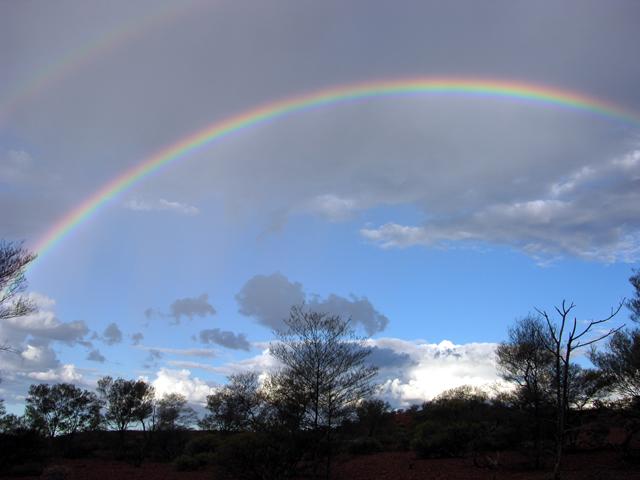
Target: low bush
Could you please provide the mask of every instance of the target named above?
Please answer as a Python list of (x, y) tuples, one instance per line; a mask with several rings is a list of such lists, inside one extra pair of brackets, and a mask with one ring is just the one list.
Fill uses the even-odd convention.
[(178, 471), (191, 471), (198, 470), (202, 465), (200, 461), (196, 458), (192, 456), (188, 455), (180, 455), (174, 459), (173, 464), (174, 468)]
[(228, 438), (225, 442), (221, 444), (216, 455), (216, 462), (222, 471), (235, 480), (275, 480), (290, 477), (301, 456), (300, 447), (293, 438), (276, 434), (256, 433), (240, 433)]
[(347, 452), (353, 455), (358, 455), (369, 454), (379, 452), (383, 450), (383, 446), (381, 442), (375, 438), (371, 437), (362, 437), (353, 440), (347, 444)]
[(214, 434), (208, 434), (204, 435), (198, 436), (192, 439), (186, 444), (185, 449), (185, 454), (193, 456), (203, 453), (211, 453), (215, 452), (218, 448), (221, 442), (219, 436)]
[(412, 443), (412, 447), (418, 455), (424, 458), (445, 457), (458, 457), (463, 456), (469, 452), (472, 448), (474, 439), (480, 438), (481, 432), (479, 424), (466, 423), (460, 422), (446, 424), (439, 422), (431, 421), (427, 421), (417, 426)]

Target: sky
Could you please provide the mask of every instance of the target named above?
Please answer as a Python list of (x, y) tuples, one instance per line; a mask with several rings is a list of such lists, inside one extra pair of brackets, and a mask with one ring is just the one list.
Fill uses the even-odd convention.
[[(91, 388), (102, 375), (148, 379), (160, 394), (176, 390), (197, 405), (232, 372), (277, 368), (267, 349), (291, 306), (305, 303), (309, 308), (347, 317), (372, 348), (371, 361), (379, 367), (380, 395), (397, 407), (419, 402), (460, 384), (491, 385), (498, 379), (492, 351), (516, 319), (567, 300), (575, 302), (579, 321), (606, 316), (631, 290), (628, 279), (640, 258), (640, 122), (537, 102), (483, 95), (414, 94), (363, 98), (300, 111), (235, 132), (147, 175), (116, 195), (45, 250), (27, 272), (28, 294), (40, 309), (34, 315), (0, 322), (0, 338), (18, 351), (0, 356), (0, 397), (19, 411), (30, 383), (66, 381)], [(35, 251), (59, 221), (113, 180), (163, 149), (210, 125), (266, 104), (338, 86), (389, 80), (445, 78), (513, 82), (559, 89), (610, 103), (640, 118), (639, 3), (632, 1), (393, 1), (125, 1), (0, 2), (0, 239), (20, 240)], [(630, 323), (625, 309), (612, 324)]]

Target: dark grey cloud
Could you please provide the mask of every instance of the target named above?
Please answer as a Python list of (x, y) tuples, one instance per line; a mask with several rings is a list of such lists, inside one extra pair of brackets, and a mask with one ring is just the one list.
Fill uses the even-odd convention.
[(284, 321), (289, 315), (291, 307), (306, 304), (310, 309), (351, 319), (355, 326), (361, 326), (369, 336), (385, 329), (389, 321), (387, 317), (376, 310), (369, 300), (365, 297), (359, 297), (353, 294), (348, 297), (344, 297), (336, 294), (331, 294), (325, 298), (312, 294), (308, 300), (301, 283), (289, 281), (287, 277), (280, 273), (276, 273), (269, 275), (257, 275), (248, 280), (236, 297), (241, 314), (252, 317), (261, 324), (273, 329), (284, 329)]
[(170, 306), (170, 311), (169, 316), (173, 317), (175, 324), (179, 324), (183, 316), (191, 320), (195, 317), (205, 317), (209, 315), (213, 316), (217, 312), (209, 302), (207, 294), (203, 294), (197, 297), (188, 297), (175, 300)]
[(100, 352), (98, 349), (92, 349), (88, 354), (86, 358), (87, 360), (102, 363), (104, 363), (106, 359)]
[(290, 282), (282, 273), (275, 273), (270, 275), (257, 275), (248, 280), (236, 296), (239, 312), (243, 315), (253, 317), (261, 324), (272, 329), (282, 328), (284, 319), (288, 318), (291, 307), (305, 302), (305, 294), (301, 284), (297, 282)]
[(122, 331), (119, 328), (116, 323), (112, 322), (105, 329), (102, 334), (102, 339), (105, 343), (109, 345), (113, 345), (121, 342), (123, 337)]
[(199, 332), (199, 336), (200, 342), (207, 344), (217, 344), (229, 349), (249, 351), (251, 346), (244, 333), (235, 333), (230, 331), (226, 331), (217, 328), (213, 329), (206, 329)]
[(139, 345), (142, 340), (144, 339), (144, 335), (140, 332), (138, 332), (131, 334), (130, 337), (132, 341), (132, 345)]
[(401, 351), (397, 351), (392, 348), (386, 347), (372, 346), (370, 355), (367, 358), (367, 362), (374, 366), (378, 367), (380, 369), (406, 367), (415, 363), (409, 354)]
[(324, 312), (348, 318), (355, 324), (360, 324), (368, 335), (372, 335), (385, 329), (389, 321), (387, 317), (376, 310), (369, 300), (365, 297), (359, 297), (353, 294), (348, 297), (344, 297), (334, 294), (330, 294), (325, 300), (315, 296), (308, 304), (310, 309)]

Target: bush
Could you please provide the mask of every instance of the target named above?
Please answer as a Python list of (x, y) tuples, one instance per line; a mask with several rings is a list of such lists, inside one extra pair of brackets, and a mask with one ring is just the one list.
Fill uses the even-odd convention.
[(202, 452), (194, 455), (194, 458), (198, 461), (201, 466), (212, 465), (216, 463), (217, 459), (216, 454), (212, 452)]
[(188, 455), (195, 456), (202, 453), (214, 453), (218, 448), (220, 444), (220, 439), (218, 435), (210, 434), (199, 436), (192, 439), (186, 444), (185, 449), (185, 453)]
[(347, 449), (350, 454), (357, 455), (369, 454), (379, 452), (383, 450), (382, 443), (378, 440), (374, 438), (370, 437), (362, 437), (356, 439), (352, 441), (348, 444)]
[(240, 433), (228, 438), (228, 440), (221, 444), (216, 455), (216, 462), (224, 473), (237, 480), (277, 480), (290, 476), (300, 458), (300, 445), (290, 436), (259, 433)]
[(187, 455), (181, 455), (174, 459), (173, 463), (174, 467), (178, 471), (191, 471), (198, 470), (202, 465), (199, 460), (194, 457)]
[(46, 468), (41, 474), (41, 478), (47, 480), (67, 480), (71, 475), (69, 468), (61, 465), (53, 465)]
[(45, 462), (45, 444), (43, 440), (36, 432), (27, 430), (20, 430), (10, 434), (0, 434), (0, 472), (13, 472), (12, 475), (39, 475), (42, 470), (42, 466)]
[(14, 465), (5, 470), (0, 470), (0, 473), (5, 474), (10, 477), (40, 476), (42, 472), (44, 467), (42, 463), (36, 462), (28, 462)]
[(416, 429), (412, 443), (412, 447), (418, 455), (424, 458), (435, 457), (456, 457), (463, 456), (473, 449), (473, 441), (477, 438), (481, 438), (482, 432), (479, 424), (462, 422), (457, 422), (448, 424), (432, 421), (426, 421), (419, 425)]

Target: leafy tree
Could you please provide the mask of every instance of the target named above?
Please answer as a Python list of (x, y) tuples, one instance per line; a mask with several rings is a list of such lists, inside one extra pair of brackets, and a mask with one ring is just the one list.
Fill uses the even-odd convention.
[(52, 386), (45, 384), (39, 384), (31, 385), (26, 400), (25, 415), (27, 423), (33, 428), (43, 433), (51, 438), (57, 435), (63, 435), (72, 434), (80, 430), (94, 430), (100, 425), (100, 404), (95, 394), (68, 383), (60, 383)]
[(127, 380), (120, 378), (114, 380), (111, 376), (101, 378), (98, 382), (97, 391), (103, 402), (106, 410), (104, 416), (107, 422), (122, 435), (127, 428), (133, 423), (140, 422), (144, 430), (146, 430), (146, 421), (152, 414), (153, 410), (154, 390), (153, 386), (143, 380)]
[(548, 343), (546, 327), (539, 317), (528, 316), (516, 321), (515, 325), (509, 328), (507, 341), (501, 343), (496, 350), (496, 358), (499, 373), (503, 379), (516, 385), (516, 389), (513, 394), (515, 402), (526, 414), (530, 418), (526, 421), (531, 425), (535, 453), (534, 460), (536, 469), (541, 466), (543, 447), (545, 412), (547, 406), (551, 404), (553, 384), (553, 353), (546, 348)]
[(367, 364), (366, 360), (372, 350), (364, 344), (364, 339), (356, 337), (349, 320), (344, 320), (340, 316), (306, 310), (302, 307), (293, 307), (289, 317), (285, 321), (286, 331), (276, 331), (277, 341), (270, 345), (270, 352), (283, 366), (282, 370), (272, 378), (269, 384), (274, 402), (294, 406), (294, 415), (300, 422), (300, 428), (311, 430), (327, 447), (326, 477), (330, 476), (331, 453), (333, 441), (332, 429), (353, 414), (358, 403), (372, 394), (374, 390), (373, 380), (378, 369)]
[(356, 406), (356, 414), (360, 425), (366, 428), (367, 436), (371, 437), (377, 434), (380, 429), (387, 423), (390, 418), (390, 414), (391, 408), (388, 402), (378, 399), (365, 399)]
[(263, 424), (267, 407), (264, 394), (260, 388), (257, 374), (252, 372), (246, 372), (231, 375), (227, 384), (216, 392), (208, 396), (206, 408), (211, 412), (203, 418), (200, 423), (201, 428), (226, 432), (257, 431)]
[(605, 351), (591, 350), (590, 359), (595, 365), (611, 378), (613, 389), (627, 400), (636, 401), (640, 400), (640, 330), (635, 329), (630, 331), (618, 331), (610, 338)]
[(170, 393), (164, 395), (161, 399), (156, 402), (155, 409), (155, 428), (159, 430), (171, 430), (190, 429), (197, 421), (197, 416), (194, 410), (187, 404), (187, 400), (185, 396), (177, 393)]

